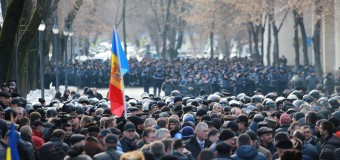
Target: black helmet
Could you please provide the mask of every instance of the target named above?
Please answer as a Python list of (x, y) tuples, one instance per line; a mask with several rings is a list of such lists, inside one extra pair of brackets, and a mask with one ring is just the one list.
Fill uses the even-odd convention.
[(269, 98), (273, 100), (274, 102), (276, 100), (277, 96), (277, 94), (272, 92), (270, 93), (268, 93), (265, 97), (265, 98)]
[(219, 103), (224, 107), (228, 106), (228, 102), (226, 98), (222, 98), (222, 100), (221, 98)]
[(77, 114), (79, 115), (84, 114), (84, 107), (81, 105), (76, 105), (75, 108)]
[(88, 97), (86, 96), (82, 96), (78, 98), (78, 103), (85, 103), (89, 104), (90, 103)]
[(90, 98), (89, 100), (89, 104), (95, 106), (97, 106), (99, 102), (99, 99), (95, 98)]
[(180, 96), (181, 96), (181, 93), (177, 90), (173, 90), (170, 95), (175, 97)]
[(105, 108), (103, 109), (108, 108), (108, 103), (104, 102), (98, 104), (98, 108)]
[(62, 106), (62, 111), (68, 113), (74, 112), (75, 111), (75, 107), (74, 106), (72, 103), (66, 103), (68, 104), (64, 104), (63, 108)]
[(255, 95), (251, 98), (251, 102), (254, 103), (262, 103), (264, 99), (260, 96), (259, 95)]
[(244, 96), (243, 96), (242, 100), (241, 98), (242, 103), (246, 104), (251, 102), (251, 97), (250, 97), (246, 95)]
[(36, 103), (34, 104), (33, 105), (33, 109), (35, 110), (39, 108), (43, 108), (41, 103)]
[(53, 107), (49, 107), (47, 110), (47, 118), (49, 118), (57, 116), (57, 112), (56, 108)]
[(306, 103), (302, 100), (295, 100), (293, 101), (293, 105), (295, 108), (299, 108), (301, 104)]
[(330, 98), (328, 101), (332, 108), (332, 111), (336, 111), (335, 110), (339, 109), (340, 105), (340, 96), (337, 96)]
[(331, 108), (330, 103), (329, 103), (327, 98), (325, 97), (321, 97), (317, 102), (317, 104), (321, 107), (327, 108)]
[(297, 99), (302, 99), (303, 97), (303, 96), (302, 92), (298, 90), (294, 90), (294, 91), (290, 93), (293, 94), (297, 96), (299, 98)]
[(307, 94), (303, 96), (302, 100), (306, 102), (311, 103), (313, 101), (313, 97), (311, 95)]
[(269, 99), (267, 99), (264, 105), (265, 109), (265, 110), (269, 111), (271, 109), (277, 110), (276, 104), (273, 100)]
[(219, 102), (220, 98), (218, 95), (212, 94), (210, 95), (209, 95), (207, 99), (208, 103), (215, 102)]
[(310, 94), (313, 98), (318, 99), (321, 97), (321, 96), (318, 90), (312, 90), (311, 92), (310, 90), (309, 96)]

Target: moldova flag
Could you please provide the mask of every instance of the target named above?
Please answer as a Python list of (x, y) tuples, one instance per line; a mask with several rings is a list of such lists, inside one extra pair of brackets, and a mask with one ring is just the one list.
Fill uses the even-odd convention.
[(111, 102), (111, 113), (118, 116), (122, 116), (125, 106), (125, 98), (123, 90), (124, 90), (123, 83), (123, 77), (129, 70), (129, 65), (123, 50), (116, 28), (114, 28), (114, 31), (112, 40), (112, 44), (111, 65), (111, 72), (109, 90), (109, 95), (108, 95)]
[(7, 160), (20, 160), (20, 158), (18, 152), (17, 143), (17, 139), (20, 137), (17, 137), (17, 134), (15, 130), (14, 124), (11, 124), (10, 128), (9, 139), (9, 144), (7, 148), (6, 159)]

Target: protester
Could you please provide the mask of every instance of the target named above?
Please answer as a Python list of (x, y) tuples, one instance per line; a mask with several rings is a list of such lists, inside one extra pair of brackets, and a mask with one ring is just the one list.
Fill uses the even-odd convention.
[[(332, 91), (328, 88), (339, 88), (332, 85), (333, 75), (328, 75), (323, 86), (314, 77), (313, 67), (307, 65), (297, 67), (295, 71), (285, 65), (278, 67), (256, 64), (252, 61), (243, 59), (211, 60), (190, 59), (185, 61), (151, 60), (148, 64), (144, 62), (130, 61), (132, 71), (124, 77), (126, 86), (130, 87), (137, 86), (144, 87), (145, 91), (140, 97), (133, 98), (126, 95), (126, 112), (129, 117), (120, 117), (111, 113), (111, 101), (100, 95), (95, 87), (108, 86), (103, 80), (110, 75), (109, 62), (105, 61), (100, 67), (95, 67), (88, 61), (81, 64), (68, 65), (75, 75), (70, 84), (89, 87), (84, 88), (82, 95), (70, 90), (66, 90), (63, 95), (58, 92), (56, 98), (49, 103), (40, 99), (38, 104), (29, 102), (19, 95), (13, 83), (4, 85), (0, 94), (0, 152), (1, 158), (5, 158), (9, 139), (7, 133), (10, 125), (14, 124), (18, 133), (18, 151), (21, 159), (102, 159), (158, 159), (174, 159), (187, 160), (200, 159), (205, 160), (214, 159), (218, 160), (227, 159), (314, 159), (332, 159), (332, 155), (328, 154), (331, 149), (338, 156), (340, 145), (340, 113), (339, 109), (340, 103), (339, 91)], [(155, 87), (154, 94), (148, 94), (150, 85)], [(106, 73), (95, 76), (94, 71)]]

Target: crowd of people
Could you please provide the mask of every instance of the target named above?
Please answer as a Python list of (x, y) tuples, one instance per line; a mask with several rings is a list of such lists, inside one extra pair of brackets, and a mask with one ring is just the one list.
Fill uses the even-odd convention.
[[(153, 88), (153, 95), (158, 96), (164, 90), (165, 96), (169, 96), (172, 90), (178, 90), (185, 95), (198, 96), (200, 91), (203, 90), (208, 94), (223, 90), (226, 90), (235, 96), (240, 93), (251, 94), (254, 90), (259, 89), (264, 93), (275, 92), (281, 93), (290, 91), (297, 88), (301, 90), (310, 91), (318, 87), (319, 89), (326, 90), (327, 94), (331, 94), (335, 85), (340, 85), (340, 78), (335, 78), (332, 73), (329, 73), (322, 79), (316, 75), (315, 68), (309, 65), (301, 65), (294, 68), (287, 66), (287, 61), (282, 56), (280, 66), (265, 66), (261, 63), (257, 64), (249, 59), (245, 58), (240, 58), (217, 60), (219, 59), (208, 60), (204, 59), (166, 60), (155, 60), (143, 61), (129, 60), (130, 70), (124, 77), (124, 82), (126, 87), (143, 87), (145, 92), (150, 93), (149, 88)], [(68, 85), (78, 86), (80, 88), (86, 87), (107, 88), (110, 76), (110, 61), (93, 61), (89, 60), (81, 63), (77, 61), (67, 64), (59, 63), (58, 72), (56, 72), (56, 67), (52, 65), (47, 67), (45, 71), (45, 88), (49, 88), (51, 81), (53, 86), (55, 86), (56, 80), (55, 73), (59, 73), (59, 85), (63, 85), (65, 81), (65, 71), (68, 76)]]
[[(96, 91), (96, 87), (86, 87), (81, 95), (67, 89), (62, 95), (59, 91), (48, 105), (44, 99), (40, 98), (38, 103), (31, 104), (17, 92), (15, 80), (2, 85), (0, 93), (0, 160), (6, 160), (6, 149), (9, 144), (10, 125), (14, 124), (16, 129), (17, 145), (20, 158), (30, 160), (114, 160), (118, 159), (125, 160), (223, 160), (303, 160), (337, 160), (340, 156), (340, 90), (331, 74), (323, 80), (310, 80), (314, 73), (313, 68), (309, 66), (304, 66), (292, 71), (284, 64), (280, 67), (266, 67), (262, 65), (256, 65), (247, 60), (223, 62), (218, 60), (206, 61), (191, 60), (170, 62), (157, 60), (150, 62), (145, 62), (145, 67), (140, 76), (142, 83), (146, 73), (153, 78), (153, 83), (158, 84), (157, 80), (162, 80), (160, 87), (165, 93), (165, 97), (160, 97), (159, 89), (152, 95), (147, 90), (138, 98), (131, 98), (126, 94), (126, 117), (119, 115), (112, 115), (109, 100)], [(135, 73), (136, 65), (143, 64), (138, 62), (130, 62), (131, 69), (127, 78), (127, 84), (133, 84), (139, 81)], [(254, 76), (254, 83), (248, 81)], [(279, 81), (283, 76), (286, 81)], [(188, 81), (182, 86), (181, 81)], [(174, 83), (177, 79), (178, 85)]]

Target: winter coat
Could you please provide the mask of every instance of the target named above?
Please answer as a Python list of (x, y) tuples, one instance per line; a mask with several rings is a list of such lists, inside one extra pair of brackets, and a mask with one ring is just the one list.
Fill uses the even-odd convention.
[(276, 129), (275, 133), (284, 132), (288, 132), (288, 128), (290, 127), (290, 124), (283, 124), (277, 129)]
[(69, 148), (70, 147), (59, 138), (53, 137), (52, 137), (49, 142), (48, 142), (41, 146), (40, 151), (39, 149), (39, 154), (38, 156), (40, 160), (59, 160), (64, 159), (64, 158), (67, 154), (67, 152)]
[(161, 89), (164, 91), (165, 95), (166, 96), (170, 96), (172, 90), (173, 92), (174, 88), (174, 87), (172, 83), (168, 82), (163, 82)]
[(118, 151), (113, 148), (109, 148), (104, 152), (100, 153), (94, 156), (93, 160), (116, 160), (120, 159), (121, 155), (122, 157), (123, 152)]
[(272, 155), (270, 151), (267, 149), (261, 146), (258, 146), (258, 151), (262, 153), (267, 159), (267, 160), (271, 160), (272, 159)]
[(84, 150), (86, 155), (90, 156), (92, 158), (93, 156), (97, 154), (105, 151), (104, 148), (99, 142), (96, 138), (92, 137), (88, 137), (85, 142)]
[(124, 137), (125, 138), (123, 138), (119, 141), (120, 143), (120, 147), (121, 147), (123, 152), (125, 153), (131, 151), (133, 151), (137, 149), (137, 145), (136, 147), (137, 142), (134, 138), (134, 140), (130, 140)]
[(303, 146), (302, 152), (304, 157), (310, 157), (310, 159), (318, 160), (319, 158), (319, 151), (318, 153), (317, 148), (312, 145), (308, 143), (305, 143)]
[(90, 157), (86, 155), (79, 155), (75, 157), (66, 156), (64, 159), (65, 160), (92, 160), (91, 157)]
[[(184, 140), (185, 148), (191, 152), (193, 157), (194, 157), (196, 160), (198, 156), (201, 150), (202, 150), (200, 146), (197, 141), (196, 136), (195, 136), (191, 138), (185, 141)], [(204, 144), (204, 148), (209, 148), (211, 146), (211, 142), (207, 139)]]
[(324, 140), (324, 141), (322, 145), (322, 149), (327, 149), (334, 150), (338, 148), (340, 148), (340, 138), (336, 137), (338, 136), (332, 135), (328, 137)]
[(261, 153), (258, 150), (255, 146), (249, 145), (243, 145), (236, 149), (236, 153), (232, 156), (233, 159), (238, 160), (267, 160), (265, 156)]
[(193, 160), (195, 159), (191, 156), (193, 155), (190, 155), (186, 156), (176, 151), (173, 152), (173, 157), (174, 155), (177, 159), (178, 160)]
[[(35, 160), (35, 152), (36, 154), (35, 148), (32, 141), (31, 142), (30, 138), (26, 138), (26, 137), (22, 135), (18, 142), (18, 148), (20, 157), (23, 157), (23, 155), (25, 156), (27, 160)], [(24, 152), (25, 153), (20, 153), (20, 152)]]
[(43, 138), (43, 134), (41, 133), (36, 132), (33, 128), (32, 133), (32, 141), (37, 150), (39, 151), (41, 146), (45, 143), (44, 139)]

